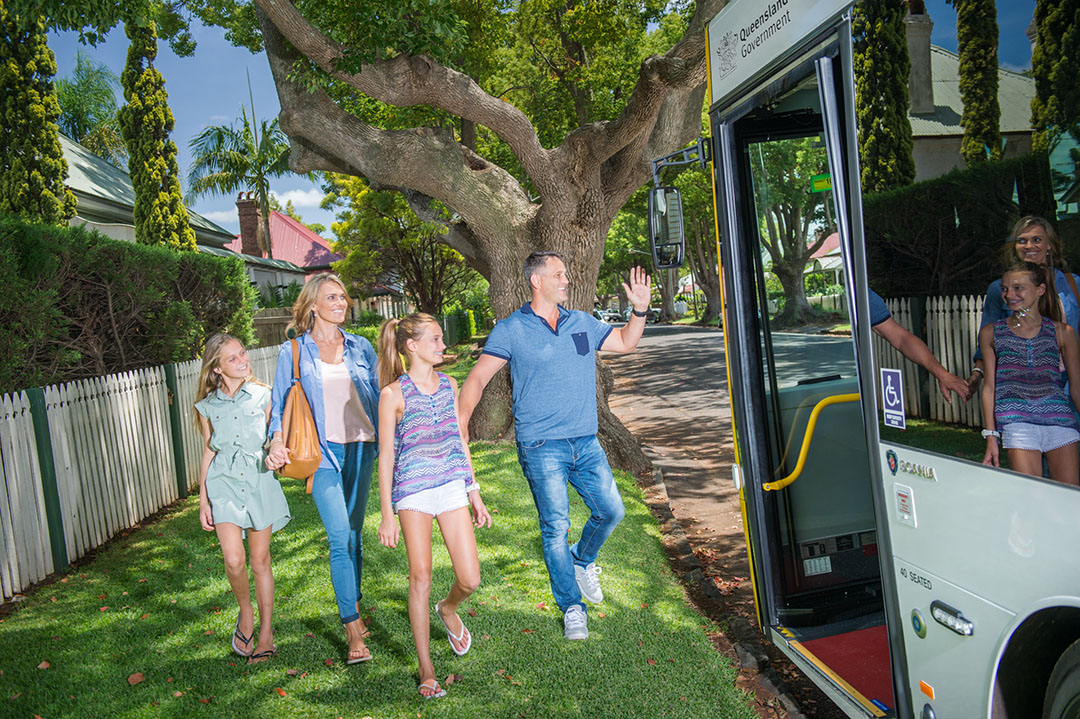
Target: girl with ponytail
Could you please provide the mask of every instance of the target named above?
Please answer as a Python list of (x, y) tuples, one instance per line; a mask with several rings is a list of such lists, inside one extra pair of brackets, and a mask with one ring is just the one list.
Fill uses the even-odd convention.
[(439, 685), (430, 655), (429, 599), (432, 574), (432, 524), (437, 518), (454, 570), (455, 580), (446, 597), (434, 606), (454, 654), (462, 657), (471, 647), (472, 637), (456, 611), (460, 605), (480, 584), (480, 568), (473, 527), (491, 526), (491, 516), (482, 501), (474, 475), (468, 446), (462, 441), (458, 425), (456, 380), (434, 369), (442, 360), (444, 347), (442, 328), (430, 314), (417, 313), (383, 323), (378, 341), (381, 392), (379, 404), (380, 458), (378, 473), (382, 517), (378, 533), (381, 544), (396, 548), (400, 530), (405, 542), (409, 566), (409, 616), (419, 661), (419, 693), (426, 699), (445, 697), (446, 691)]

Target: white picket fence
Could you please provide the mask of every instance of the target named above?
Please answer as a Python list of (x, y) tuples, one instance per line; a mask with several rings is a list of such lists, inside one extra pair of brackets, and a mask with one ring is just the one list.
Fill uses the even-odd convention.
[[(977, 336), (984, 298), (974, 296), (958, 297), (928, 297), (926, 305), (925, 326), (927, 346), (946, 369), (964, 380), (970, 374), (973, 356), (977, 347)], [(880, 367), (901, 369), (904, 377), (905, 410), (909, 417), (921, 417), (918, 365), (903, 356), (885, 340), (874, 335), (875, 375), (880, 397)], [(951, 404), (945, 401), (935, 378), (929, 376), (927, 380), (930, 410), (929, 419), (975, 427), (982, 427), (982, 414), (978, 394), (964, 403), (953, 395)], [(893, 299), (886, 302), (895, 320), (905, 328), (921, 335), (914, 327), (910, 303), (908, 299)]]
[[(46, 387), (43, 392), (68, 562), (75, 560), (178, 498), (176, 463), (173, 450), (165, 367), (156, 367)], [(27, 587), (55, 571), (35, 431), (26, 391), (0, 397), (0, 603)], [(203, 440), (191, 413), (201, 362), (197, 360), (175, 364), (186, 485), (189, 489), (197, 484)], [(273, 379), (278, 347), (251, 350), (252, 372), (268, 385)]]

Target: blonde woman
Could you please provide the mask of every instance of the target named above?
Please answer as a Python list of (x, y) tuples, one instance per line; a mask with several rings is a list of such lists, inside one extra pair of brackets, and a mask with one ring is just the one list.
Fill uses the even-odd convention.
[[(322, 273), (310, 277), (293, 307), (293, 319), (288, 328), (295, 332), (299, 350), (300, 382), (311, 405), (323, 458), (313, 480), (312, 495), (327, 532), (331, 581), (348, 644), (347, 665), (371, 660), (372, 656), (363, 639), (369, 634), (359, 614), (363, 554), (361, 534), (377, 448), (375, 424), (379, 394), (376, 354), (369, 340), (342, 330), (351, 301), (341, 279), (333, 273)], [(292, 343), (288, 341), (281, 346), (276, 369), (269, 431), (271, 438), (267, 466), (275, 470), (285, 463), (289, 454), (282, 440), (282, 414), (293, 375)]]
[[(270, 388), (252, 378), (248, 354), (238, 339), (226, 334), (216, 334), (207, 341), (193, 410), (205, 441), (199, 479), (199, 519), (205, 531), (216, 531), (225, 561), (226, 574), (239, 606), (239, 613), (232, 641), (233, 650), (253, 663), (275, 657), (272, 622), (274, 584), (269, 551), (271, 534), (285, 526), (291, 517), (280, 483), (263, 466), (263, 445), (270, 414)], [(260, 625), (257, 641), (253, 644), (254, 618), (244, 546), (245, 530), (259, 611)]]

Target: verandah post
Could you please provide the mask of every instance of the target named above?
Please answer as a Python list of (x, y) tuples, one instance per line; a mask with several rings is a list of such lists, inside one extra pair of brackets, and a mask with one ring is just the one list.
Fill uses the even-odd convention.
[(64, 572), (69, 564), (54, 461), (43, 387), (37, 387), (25, 390), (29, 402), (35, 435), (35, 441), (39, 465), (54, 572)]
[(170, 363), (164, 365), (169, 404), (169, 414), (172, 446), (175, 463), (177, 488), (179, 498), (185, 498), (188, 492), (181, 425), (180, 411), (177, 400), (178, 394), (178, 385), (175, 364)]

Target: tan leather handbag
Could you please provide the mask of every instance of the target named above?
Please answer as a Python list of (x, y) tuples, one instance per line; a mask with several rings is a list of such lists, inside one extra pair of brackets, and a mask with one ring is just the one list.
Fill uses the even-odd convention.
[(292, 342), (293, 372), (293, 382), (289, 390), (283, 414), (282, 428), (285, 445), (289, 450), (289, 461), (276, 472), (281, 476), (294, 479), (306, 479), (306, 493), (311, 494), (313, 477), (321, 461), (321, 454), (315, 421), (308, 400), (300, 382), (299, 361), (299, 344), (294, 338)]

